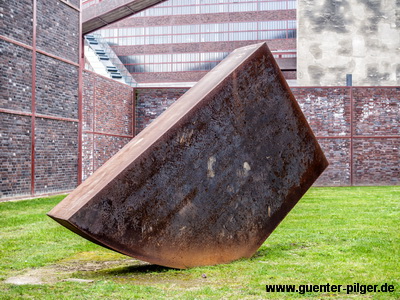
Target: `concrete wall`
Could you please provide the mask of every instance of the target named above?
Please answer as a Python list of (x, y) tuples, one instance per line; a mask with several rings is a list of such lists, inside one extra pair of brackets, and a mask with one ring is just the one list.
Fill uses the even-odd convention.
[(79, 180), (78, 170), (79, 160), (79, 117), (78, 113), (79, 103), (79, 19), (80, 9), (78, 0), (69, 1), (57, 0), (50, 1), (42, 0), (20, 0), (18, 1), (1, 1), (0, 10), (0, 154), (0, 199), (32, 196), (69, 191), (77, 185)]
[(399, 58), (400, 44), (400, 0), (325, 0), (321, 1), (311, 0), (300, 0), (298, 4), (297, 18), (298, 22), (297, 65), (298, 86), (325, 86), (346, 85), (346, 74), (353, 74), (353, 85), (362, 86), (391, 86), (400, 85), (400, 62)]

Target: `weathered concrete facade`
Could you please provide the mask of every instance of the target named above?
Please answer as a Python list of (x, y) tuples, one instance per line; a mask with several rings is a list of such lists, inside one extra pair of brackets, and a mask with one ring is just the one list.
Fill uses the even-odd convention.
[(297, 66), (298, 86), (334, 86), (346, 84), (346, 74), (352, 74), (353, 86), (393, 86), (400, 85), (400, 0), (326, 0), (322, 1), (308, 0), (300, 0), (298, 4), (297, 16), (298, 24), (298, 36), (297, 51), (298, 55)]

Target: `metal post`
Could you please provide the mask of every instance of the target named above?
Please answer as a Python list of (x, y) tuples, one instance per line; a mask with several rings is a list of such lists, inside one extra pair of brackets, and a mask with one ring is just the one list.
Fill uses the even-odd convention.
[(80, 4), (79, 19), (80, 24), (79, 27), (79, 56), (78, 81), (78, 133), (78, 166), (77, 183), (79, 186), (82, 182), (82, 175), (83, 169), (82, 165), (83, 153), (83, 94), (83, 77), (84, 63), (85, 65), (84, 58), (84, 39), (82, 33), (82, 4)]
[(352, 74), (346, 74), (346, 86), (352, 86)]
[(351, 87), (349, 88), (350, 92), (350, 185), (354, 187), (354, 149), (353, 145), (354, 133), (354, 105), (353, 92), (353, 88)]
[(36, 54), (37, 56), (36, 49), (36, 36), (37, 30), (36, 32), (37, 20), (37, 0), (33, 0), (32, 4), (33, 6), (33, 30), (32, 35), (33, 33), (32, 42), (32, 67), (31, 71), (32, 73), (31, 96), (31, 110), (32, 114), (31, 119), (31, 196), (34, 196), (35, 192), (35, 129), (36, 123), (35, 125), (36, 103)]

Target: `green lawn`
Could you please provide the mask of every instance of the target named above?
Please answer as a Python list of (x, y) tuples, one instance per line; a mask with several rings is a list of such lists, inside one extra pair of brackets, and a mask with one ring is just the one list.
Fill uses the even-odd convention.
[[(391, 187), (313, 188), (309, 191), (251, 259), (243, 259), (230, 264), (181, 270), (176, 270), (148, 264), (115, 253), (97, 246), (68, 231), (44, 215), (61, 200), (62, 196), (15, 202), (0, 203), (0, 299), (131, 299), (135, 298), (224, 299), (323, 298), (347, 299), (351, 298), (400, 299), (400, 186)], [(326, 285), (378, 285), (393, 285), (396, 291), (390, 293), (356, 292), (348, 294), (344, 291), (339, 292), (267, 293), (265, 284)], [(27, 278), (39, 280), (41, 284), (13, 284), (13, 279)]]

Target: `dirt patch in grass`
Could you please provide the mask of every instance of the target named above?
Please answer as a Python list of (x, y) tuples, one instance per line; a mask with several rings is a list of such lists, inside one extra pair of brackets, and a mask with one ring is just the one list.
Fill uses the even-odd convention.
[(40, 285), (53, 284), (64, 281), (71, 282), (90, 283), (100, 280), (110, 280), (119, 284), (148, 285), (161, 284), (170, 287), (174, 287), (180, 289), (197, 289), (210, 283), (206, 275), (194, 276), (190, 273), (181, 272), (179, 269), (172, 273), (167, 271), (175, 270), (173, 269), (151, 264), (116, 254), (107, 254), (96, 252), (84, 252), (62, 260), (54, 264), (40, 268), (27, 269), (14, 276), (10, 277), (4, 281), (4, 283), (18, 285)]
[(167, 288), (187, 290), (196, 290), (214, 283), (208, 279), (206, 274), (195, 274), (191, 273), (151, 264), (117, 254), (107, 254), (96, 252), (84, 252), (62, 260), (54, 264), (40, 268), (27, 269), (22, 271), (17, 275), (6, 279), (3, 283), (18, 285), (50, 285), (59, 282), (76, 282), (86, 284), (102, 280), (112, 281), (118, 284), (139, 285), (148, 286), (161, 285)]
[(71, 258), (63, 260), (53, 265), (25, 270), (19, 274), (11, 277), (5, 280), (5, 283), (18, 285), (31, 284), (53, 284), (62, 281), (68, 281), (87, 282), (94, 281), (80, 278), (74, 278), (74, 274), (80, 274), (91, 273), (109, 269), (112, 268), (118, 268), (135, 265), (141, 266), (146, 263), (130, 258), (113, 260), (95, 259), (89, 260), (88, 257), (93, 257), (92, 252), (84, 252)]

